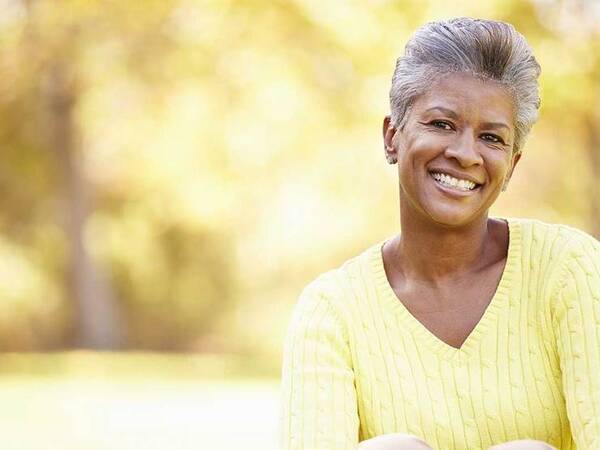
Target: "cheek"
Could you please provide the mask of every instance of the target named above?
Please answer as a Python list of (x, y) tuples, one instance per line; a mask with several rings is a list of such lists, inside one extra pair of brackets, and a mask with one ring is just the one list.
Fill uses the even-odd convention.
[(449, 137), (440, 135), (436, 133), (428, 132), (424, 132), (416, 136), (413, 142), (413, 146), (421, 152), (436, 152), (446, 147), (450, 141)]
[(492, 176), (497, 177), (506, 177), (510, 171), (511, 163), (510, 157), (505, 154), (495, 154), (487, 160), (487, 165)]
[(405, 161), (410, 161), (410, 164), (418, 164), (433, 158), (443, 149), (445, 144), (440, 138), (430, 134), (416, 134), (400, 142), (398, 148), (398, 156)]

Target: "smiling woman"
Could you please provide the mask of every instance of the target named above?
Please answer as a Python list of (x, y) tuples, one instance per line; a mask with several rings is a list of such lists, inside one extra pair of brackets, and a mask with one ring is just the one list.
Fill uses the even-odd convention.
[(435, 222), (456, 225), (466, 224), (476, 219), (487, 211), (507, 183), (514, 168), (520, 157), (520, 153), (512, 151), (515, 136), (513, 124), (514, 102), (506, 87), (497, 82), (485, 81), (468, 74), (456, 73), (439, 79), (424, 93), (415, 100), (405, 118), (402, 130), (391, 127), (389, 118), (384, 121), (384, 135), (387, 161), (398, 162), (402, 193), (401, 214), (409, 214), (406, 208), (415, 208)]
[(507, 186), (520, 159), (525, 138), (537, 117), (539, 67), (525, 40), (510, 24), (483, 20), (459, 19), (425, 25), (415, 33), (398, 62), (391, 87), (391, 115), (383, 120), (384, 155), (390, 164), (398, 164), (400, 232), (314, 280), (303, 292), (296, 307), (285, 345), (283, 372), (283, 448), (293, 450), (511, 449), (600, 449), (600, 243), (578, 229), (526, 219), (489, 218), (488, 209)]

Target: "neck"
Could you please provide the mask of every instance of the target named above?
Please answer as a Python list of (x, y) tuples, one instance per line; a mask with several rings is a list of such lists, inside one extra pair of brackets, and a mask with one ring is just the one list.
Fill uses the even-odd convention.
[(476, 270), (482, 266), (483, 256), (491, 243), (487, 213), (478, 220), (462, 227), (450, 227), (433, 223), (430, 219), (419, 217), (412, 211), (404, 211), (401, 204), (401, 233), (400, 238), (395, 240), (392, 249), (392, 255), (394, 263), (399, 271), (406, 277), (426, 281), (441, 281), (445, 279), (457, 277)]

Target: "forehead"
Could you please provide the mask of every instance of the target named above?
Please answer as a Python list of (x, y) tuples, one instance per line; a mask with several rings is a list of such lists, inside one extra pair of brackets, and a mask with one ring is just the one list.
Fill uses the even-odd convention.
[(515, 103), (512, 95), (507, 87), (495, 81), (481, 79), (469, 74), (453, 73), (444, 76), (436, 80), (427, 91), (417, 98), (413, 105), (413, 110), (417, 113), (422, 113), (436, 107), (440, 107), (451, 110), (457, 115), (467, 119), (495, 122), (503, 122), (512, 127), (514, 122), (515, 110)]

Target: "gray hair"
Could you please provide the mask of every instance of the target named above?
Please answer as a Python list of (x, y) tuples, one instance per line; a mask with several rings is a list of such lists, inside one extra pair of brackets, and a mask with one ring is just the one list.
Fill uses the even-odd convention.
[(418, 29), (406, 45), (404, 56), (398, 58), (390, 92), (391, 124), (396, 128), (402, 128), (405, 124), (409, 109), (416, 99), (428, 89), (434, 80), (445, 74), (461, 72), (471, 74), (479, 78), (498, 81), (506, 87), (513, 96), (516, 108), (514, 152), (520, 152), (526, 137), (538, 117), (538, 111), (540, 104), (538, 82), (540, 67), (524, 37), (514, 29), (512, 25), (503, 22), (466, 18), (458, 18), (447, 21), (431, 22)]

